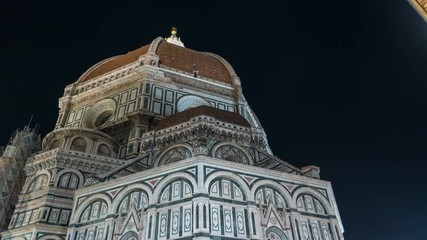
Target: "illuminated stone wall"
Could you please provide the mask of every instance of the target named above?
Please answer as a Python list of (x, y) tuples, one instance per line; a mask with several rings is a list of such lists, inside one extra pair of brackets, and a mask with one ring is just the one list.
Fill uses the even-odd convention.
[(21, 239), (88, 240), (101, 239), (122, 240), (145, 239), (268, 239), (297, 240), (342, 240), (344, 231), (330, 183), (320, 179), (320, 169), (315, 166), (297, 167), (273, 155), (263, 128), (243, 95), (239, 79), (230, 65), (219, 56), (184, 48), (176, 39), (170, 43), (159, 37), (147, 45), (126, 54), (107, 59), (93, 66), (74, 83), (66, 86), (63, 97), (59, 99), (60, 108), (55, 129), (44, 137), (41, 151), (27, 159), (24, 169), (27, 176), (7, 231), (0, 233), (3, 240)]

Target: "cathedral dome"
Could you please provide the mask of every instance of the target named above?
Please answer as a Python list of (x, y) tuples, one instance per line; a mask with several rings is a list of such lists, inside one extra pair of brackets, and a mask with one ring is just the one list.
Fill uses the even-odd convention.
[(83, 74), (79, 78), (78, 83), (82, 83), (111, 72), (124, 66), (139, 61), (145, 55), (155, 55), (159, 58), (156, 64), (161, 68), (175, 70), (192, 75), (193, 76), (202, 77), (228, 84), (240, 84), (237, 76), (230, 64), (224, 59), (216, 54), (205, 52), (201, 52), (184, 47), (170, 42), (158, 36), (152, 43), (122, 55), (115, 56), (104, 60), (96, 64), (90, 68)]

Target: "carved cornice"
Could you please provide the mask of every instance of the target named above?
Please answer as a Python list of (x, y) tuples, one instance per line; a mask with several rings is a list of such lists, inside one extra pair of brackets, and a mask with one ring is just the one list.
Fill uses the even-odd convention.
[(189, 120), (162, 130), (156, 131), (151, 131), (144, 134), (141, 140), (141, 153), (150, 150), (153, 146), (161, 147), (171, 143), (182, 143), (191, 141), (197, 139), (202, 136), (219, 141), (227, 140), (238, 143), (242, 145), (249, 145), (260, 143), (253, 140), (256, 139), (252, 135), (251, 129), (237, 125), (220, 121), (209, 116), (200, 115)]
[(233, 97), (233, 90), (234, 88), (230, 86), (223, 83), (216, 83), (218, 85), (212, 84), (218, 82), (214, 80), (200, 76), (196, 78), (189, 75), (189, 73), (179, 72), (175, 72), (179, 70), (176, 70), (165, 66), (161, 66), (163, 71), (167, 72), (166, 76), (170, 78), (173, 82), (177, 83), (194, 88), (207, 91), (210, 93), (214, 93), (218, 94), (222, 96)]
[(109, 144), (114, 147), (114, 150), (117, 151), (118, 147), (116, 140), (112, 137), (100, 131), (93, 129), (77, 127), (65, 127), (67, 128), (63, 128), (57, 129), (49, 133), (44, 137), (42, 145), (44, 149), (45, 148), (49, 145), (52, 140), (57, 139), (63, 139), (68, 136), (75, 136), (81, 133), (89, 137), (96, 138), (94, 139), (99, 139)]
[(102, 173), (112, 169), (125, 163), (125, 161), (113, 158), (85, 153), (77, 151), (60, 149), (56, 149), (41, 153), (28, 160), (24, 169), (27, 175), (31, 175), (41, 170), (48, 170), (57, 167), (69, 168), (91, 173), (96, 174)]
[(30, 192), (31, 193), (24, 193), (19, 195), (18, 198), (19, 198), (16, 207), (20, 208), (23, 203), (27, 207), (29, 201), (36, 199), (36, 203), (35, 201), (34, 204), (31, 205), (31, 207), (35, 207), (44, 205), (43, 201), (40, 201), (40, 198), (44, 196), (51, 195), (58, 195), (71, 198), (72, 197), (73, 197), (74, 190), (65, 189), (59, 188), (52, 186), (47, 186), (39, 190)]
[(162, 80), (167, 80), (164, 76), (163, 72), (160, 71), (158, 67), (146, 65), (139, 65), (147, 58), (151, 58), (151, 56), (144, 55), (136, 62), (134, 62), (100, 76), (94, 78), (84, 83), (75, 83), (66, 87), (64, 97), (60, 98), (60, 102), (65, 102), (68, 100), (74, 104), (78, 104), (89, 99), (93, 99), (99, 96), (104, 96), (112, 92), (116, 92), (120, 87), (127, 86), (131, 83), (133, 83), (137, 80), (139, 81), (147, 78), (150, 79), (158, 78)]

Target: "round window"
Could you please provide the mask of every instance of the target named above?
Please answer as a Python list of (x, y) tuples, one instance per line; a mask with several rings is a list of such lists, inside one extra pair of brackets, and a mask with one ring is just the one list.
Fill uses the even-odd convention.
[(179, 99), (177, 103), (177, 111), (180, 112), (184, 111), (188, 109), (194, 108), (200, 106), (212, 106), (206, 100), (200, 97), (192, 95), (187, 95), (189, 96), (184, 96)]
[(110, 120), (114, 113), (116, 109), (116, 103), (114, 100), (110, 99), (105, 99), (98, 102), (91, 107), (88, 111), (85, 116), (84, 125), (89, 128), (96, 128), (100, 127), (105, 124)]

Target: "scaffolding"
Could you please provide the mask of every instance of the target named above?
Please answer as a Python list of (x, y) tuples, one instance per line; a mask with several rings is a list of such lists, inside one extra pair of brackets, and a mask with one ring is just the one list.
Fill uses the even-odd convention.
[(41, 137), (38, 133), (39, 125), (37, 125), (33, 128), (30, 127), (31, 120), (22, 130), (18, 129), (13, 132), (10, 138), (8, 145), (5, 147), (0, 147), (0, 230), (6, 230), (9, 222), (14, 210), (14, 206), (16, 203), (26, 177), (23, 169), (28, 158), (32, 156), (36, 153), (41, 150)]

